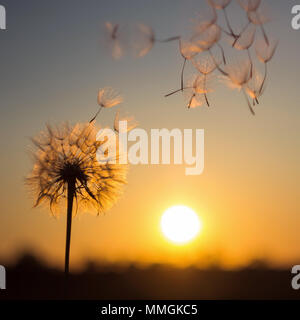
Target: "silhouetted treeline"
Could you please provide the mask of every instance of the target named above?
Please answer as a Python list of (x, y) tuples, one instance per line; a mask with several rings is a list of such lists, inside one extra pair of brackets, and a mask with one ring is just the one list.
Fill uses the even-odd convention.
[(85, 270), (80, 273), (70, 275), (67, 283), (63, 272), (46, 266), (33, 256), (25, 255), (20, 259), (16, 265), (7, 268), (7, 290), (0, 290), (0, 299), (300, 299), (300, 291), (293, 290), (291, 286), (292, 275), (290, 270), (281, 270), (268, 268), (262, 264), (254, 264), (241, 270), (229, 271), (214, 268), (203, 270), (192, 267), (183, 269), (162, 265), (153, 265), (146, 268), (140, 268), (133, 266), (121, 269), (117, 267), (103, 267), (92, 263), (88, 264)]

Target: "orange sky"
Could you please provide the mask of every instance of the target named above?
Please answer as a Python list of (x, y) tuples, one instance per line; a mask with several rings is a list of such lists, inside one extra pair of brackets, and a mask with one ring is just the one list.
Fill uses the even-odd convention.
[[(190, 264), (206, 265), (218, 261), (229, 267), (242, 265), (252, 259), (265, 257), (275, 263), (291, 265), (300, 258), (300, 241), (299, 188), (296, 184), (299, 180), (299, 98), (298, 71), (299, 33), (290, 29), (288, 8), (275, 4), (273, 10), (274, 19), (273, 30), (280, 39), (280, 47), (270, 66), (270, 78), (267, 89), (257, 109), (256, 118), (250, 115), (241, 94), (220, 88), (211, 97), (212, 107), (186, 110), (180, 95), (165, 99), (163, 95), (178, 86), (178, 78), (182, 61), (174, 44), (155, 47), (149, 55), (140, 61), (126, 58), (118, 62), (112, 60), (97, 42), (99, 19), (134, 19), (125, 9), (114, 16), (114, 4), (104, 6), (99, 5), (99, 18), (92, 4), (86, 6), (86, 12), (93, 12), (93, 16), (83, 15), (81, 28), (67, 18), (67, 8), (63, 7), (60, 12), (53, 9), (53, 14), (64, 35), (68, 36), (69, 42), (64, 42), (60, 34), (39, 19), (28, 22), (28, 30), (43, 30), (27, 35), (28, 44), (25, 48), (17, 28), (12, 26), (0, 39), (4, 44), (5, 63), (0, 58), (0, 64), (9, 76), (3, 83), (0, 135), (1, 139), (1, 174), (0, 255), (4, 260), (13, 258), (26, 248), (41, 255), (52, 264), (62, 266), (65, 246), (65, 213), (57, 220), (51, 217), (47, 209), (32, 209), (32, 202), (24, 186), (24, 178), (32, 166), (26, 152), (30, 143), (28, 138), (43, 128), (45, 122), (86, 121), (96, 110), (95, 98), (98, 88), (109, 85), (121, 90), (125, 98), (124, 110), (134, 115), (142, 128), (178, 128), (205, 129), (205, 170), (201, 176), (184, 176), (184, 166), (131, 166), (127, 185), (120, 201), (105, 216), (78, 215), (73, 222), (71, 249), (71, 267), (77, 267), (88, 258), (145, 263), (173, 263), (184, 266)], [(161, 215), (167, 208), (177, 204), (189, 206), (197, 212), (203, 221), (203, 232), (192, 243), (185, 246), (172, 245), (162, 235), (158, 225)], [(192, 0), (190, 9), (177, 0), (170, 14), (171, 0), (161, 7), (159, 1), (154, 1), (152, 10), (141, 7), (135, 0), (132, 5), (141, 12), (138, 20), (152, 23), (164, 36), (176, 31), (184, 24), (177, 17), (187, 19), (193, 15), (196, 2)], [(104, 125), (111, 124), (115, 110), (105, 110), (98, 121)], [(40, 41), (39, 32), (44, 32), (49, 42)], [(76, 3), (73, 14), (78, 15), (81, 7)], [(43, 10), (39, 6), (34, 10)], [(164, 20), (168, 14), (168, 23)]]

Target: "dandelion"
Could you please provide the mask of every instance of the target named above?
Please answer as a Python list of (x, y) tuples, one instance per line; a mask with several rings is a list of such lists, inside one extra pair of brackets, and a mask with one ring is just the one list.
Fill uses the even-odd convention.
[(180, 53), (184, 60), (183, 65), (181, 71), (181, 90), (183, 90), (184, 76), (184, 72), (187, 60), (189, 60), (193, 58), (194, 56), (204, 50), (201, 49), (201, 48), (191, 41), (186, 41), (181, 38), (179, 41), (179, 45)]
[(211, 52), (209, 51), (216, 45), (218, 46), (221, 51), (224, 64), (226, 64), (226, 62), (225, 53), (223, 48), (220, 44), (219, 42), (221, 38), (221, 29), (218, 25), (214, 24), (210, 26), (207, 29), (200, 33), (195, 34), (192, 38), (192, 39), (197, 47), (198, 46), (201, 50), (201, 52), (207, 51)]
[(152, 28), (143, 24), (139, 24), (135, 27), (137, 27), (137, 36), (135, 37), (134, 48), (138, 57), (143, 57), (149, 53), (149, 52), (152, 48), (155, 42), (155, 36), (154, 32)]
[(208, 75), (198, 74), (200, 75), (194, 76), (192, 77), (190, 81), (188, 81), (187, 85), (182, 88), (184, 89), (178, 89), (170, 93), (165, 95), (165, 97), (168, 97), (172, 95), (181, 91), (183, 91), (188, 101), (188, 108), (194, 108), (197, 106), (202, 106), (205, 101), (208, 107), (209, 103), (207, 97), (207, 93), (212, 92), (212, 90), (208, 85)]
[(231, 0), (208, 0), (208, 2), (213, 8), (217, 9), (222, 10), (224, 15), (227, 27), (229, 31), (230, 32), (225, 32), (227, 31), (223, 30), (226, 34), (235, 38), (236, 38), (236, 36), (231, 26), (227, 13), (226, 9), (227, 7), (231, 2)]
[(218, 43), (221, 37), (221, 30), (219, 26), (215, 24), (213, 24), (210, 26), (202, 32), (194, 34), (192, 38), (193, 43), (199, 47), (202, 51), (207, 51), (211, 49), (216, 43)]
[(258, 58), (261, 62), (266, 64), (267, 63), (272, 59), (276, 51), (278, 45), (278, 41), (276, 40), (274, 40), (269, 43), (269, 44), (264, 41), (258, 41), (256, 45), (256, 53)]
[(117, 60), (121, 58), (123, 54), (123, 51), (120, 38), (120, 28), (119, 24), (114, 24), (110, 22), (106, 22), (105, 25), (106, 35), (107, 41), (109, 44), (111, 48), (112, 56)]
[(194, 33), (197, 34), (204, 32), (206, 29), (213, 25), (217, 23), (217, 19), (218, 19), (217, 13), (214, 7), (212, 6), (208, 6), (209, 11), (206, 12), (198, 16), (198, 17), (194, 22)]
[(185, 88), (185, 96), (188, 102), (187, 105), (188, 109), (193, 108), (199, 107), (203, 105), (206, 100), (207, 106), (209, 106), (209, 105), (206, 94), (211, 91), (208, 88), (206, 78), (201, 74), (196, 76), (191, 80), (189, 85)]
[(233, 89), (237, 89), (242, 92), (244, 96), (250, 111), (252, 115), (256, 115), (249, 101), (246, 93), (244, 88), (248, 82), (250, 78), (251, 63), (247, 60), (244, 62), (239, 62), (235, 64), (228, 66), (227, 65), (226, 71), (227, 75), (226, 78), (226, 82), (229, 88)]
[(202, 57), (199, 59), (196, 58), (192, 60), (192, 62), (195, 67), (203, 76), (203, 84), (204, 92), (203, 92), (207, 106), (210, 106), (207, 95), (207, 85), (209, 78), (210, 75), (215, 71), (218, 66), (215, 61), (210, 56), (204, 58)]
[[(120, 118), (120, 114), (119, 110), (118, 110), (115, 115), (114, 124), (114, 128), (115, 132), (119, 134), (119, 133), (123, 133), (128, 132), (132, 130), (137, 127), (138, 123), (134, 120), (134, 117), (124, 117)], [(124, 132), (122, 128), (120, 128), (120, 121), (126, 121), (127, 123), (126, 131)]]
[(123, 102), (123, 98), (113, 89), (109, 87), (107, 87), (100, 89), (98, 92), (97, 102), (100, 107), (96, 114), (95, 115), (90, 121), (90, 123), (94, 121), (103, 108), (110, 108), (119, 104)]
[(249, 21), (256, 26), (259, 26), (260, 28), (266, 43), (269, 44), (269, 40), (265, 30), (264, 28), (264, 24), (268, 22), (270, 20), (267, 14), (260, 6), (257, 10), (248, 11), (247, 14)]
[(176, 40), (179, 40), (180, 36), (176, 36), (161, 40), (156, 38), (154, 31), (151, 27), (143, 24), (137, 24), (136, 26), (136, 30), (134, 38), (133, 47), (135, 52), (138, 57), (143, 57), (147, 55), (151, 50), (156, 42), (168, 42)]
[(253, 44), (255, 37), (256, 29), (253, 25), (249, 25), (246, 29), (236, 41), (234, 41), (234, 48), (238, 50), (249, 50), (250, 48)]
[(41, 133), (36, 137), (31, 140), (35, 146), (33, 153), (34, 163), (33, 169), (26, 181), (27, 185), (31, 188), (36, 198), (35, 206), (43, 204), (49, 204), (52, 212), (60, 212), (63, 205), (67, 202), (67, 218), (66, 239), (65, 262), (65, 274), (68, 275), (69, 271), (69, 263), (72, 217), (74, 213), (73, 207), (74, 201), (78, 209), (90, 211), (94, 211), (99, 214), (109, 209), (115, 202), (120, 194), (122, 185), (126, 182), (126, 166), (116, 164), (104, 163), (100, 164), (97, 160), (97, 151), (103, 142), (99, 142), (96, 138), (97, 130), (93, 124), (78, 124), (71, 126), (67, 124), (56, 127), (47, 126), (47, 130)]
[(251, 56), (250, 49), (254, 42), (256, 30), (255, 26), (254, 26), (250, 24), (233, 44), (234, 48), (238, 50), (247, 50), (247, 52), (251, 66), (250, 74), (250, 78), (252, 77), (253, 67), (253, 62)]
[(258, 41), (256, 45), (256, 54), (258, 58), (264, 65), (265, 70), (264, 72), (264, 76), (262, 86), (263, 89), (267, 76), (268, 70), (267, 66), (270, 61), (273, 57), (276, 51), (278, 45), (278, 41), (272, 41), (268, 43), (267, 43), (264, 41)]
[(264, 87), (265, 81), (265, 80), (263, 76), (256, 70), (254, 70), (252, 78), (248, 81), (245, 87), (245, 89), (250, 98), (253, 100), (253, 106), (255, 106), (255, 104), (259, 104), (259, 100), (258, 99), (263, 93), (265, 86)]

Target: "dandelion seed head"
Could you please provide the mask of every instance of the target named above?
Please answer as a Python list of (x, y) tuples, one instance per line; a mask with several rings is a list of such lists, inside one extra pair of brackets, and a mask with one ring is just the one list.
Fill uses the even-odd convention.
[(214, 7), (210, 6), (208, 6), (206, 12), (202, 13), (198, 13), (197, 18), (192, 20), (193, 22), (193, 30), (192, 34), (195, 35), (196, 35), (203, 32), (212, 25), (216, 24), (218, 16), (217, 17), (217, 13)]
[(112, 88), (110, 87), (107, 87), (100, 89), (98, 93), (97, 102), (100, 107), (106, 108), (110, 108), (119, 104), (123, 102), (123, 98)]
[(49, 204), (53, 214), (59, 214), (66, 201), (68, 183), (75, 182), (75, 193), (74, 198), (79, 209), (89, 212), (95, 212), (98, 214), (105, 211), (111, 207), (120, 195), (124, 183), (126, 183), (126, 175), (127, 169), (126, 165), (112, 164), (108, 163), (100, 164), (97, 159), (96, 152), (103, 142), (96, 140), (97, 130), (93, 124), (77, 124), (73, 126), (66, 123), (56, 127), (47, 126), (47, 129), (32, 139), (34, 146), (32, 153), (34, 161), (33, 169), (26, 179), (26, 183), (32, 191), (36, 201), (35, 206), (43, 204)]
[(271, 20), (266, 9), (261, 7), (260, 7), (256, 10), (252, 10), (247, 12), (247, 14), (249, 21), (253, 24), (258, 26), (262, 26), (263, 25)]
[(202, 56), (194, 57), (192, 60), (192, 62), (194, 66), (201, 74), (206, 75), (210, 74), (215, 71), (219, 64), (220, 66), (221, 62), (216, 61), (209, 55), (204, 57)]
[(221, 30), (219, 26), (215, 24), (212, 24), (202, 32), (197, 33), (192, 37), (192, 41), (200, 48), (203, 50), (201, 51), (206, 51), (210, 49), (217, 43), (218, 43), (221, 37)]
[[(138, 123), (135, 120), (133, 116), (120, 117), (120, 111), (118, 110), (115, 115), (114, 124), (114, 130), (118, 133), (123, 133), (128, 132), (132, 130), (137, 127)], [(123, 129), (121, 128), (120, 127), (120, 121), (126, 121), (127, 123), (127, 129), (125, 132), (121, 130)]]
[(249, 60), (245, 60), (243, 61), (237, 61), (237, 62), (230, 65), (226, 65), (225, 70), (228, 75), (228, 76), (223, 78), (228, 87), (232, 89), (237, 89), (239, 90), (249, 81), (250, 77), (251, 64)]
[(182, 57), (188, 60), (192, 59), (194, 56), (202, 51), (202, 49), (193, 42), (191, 41), (185, 40), (181, 38), (179, 42), (179, 47)]
[(241, 34), (237, 40), (233, 40), (234, 42), (234, 48), (238, 50), (246, 50), (250, 48), (253, 44), (255, 39), (256, 29), (254, 25), (252, 24), (250, 24), (245, 31)]
[(250, 98), (254, 99), (258, 99), (263, 93), (264, 89), (264, 78), (262, 74), (256, 69), (254, 69), (253, 72), (253, 74), (251, 78), (247, 83), (245, 87), (246, 91)]
[(105, 22), (105, 27), (106, 41), (109, 45), (112, 57), (117, 60), (121, 58), (122, 57), (124, 53), (123, 46), (121, 43), (120, 28), (119, 24), (115, 24), (111, 22)]
[(276, 51), (278, 45), (278, 41), (276, 40), (271, 40), (268, 45), (264, 40), (260, 39), (262, 40), (257, 41), (255, 48), (257, 57), (262, 63), (268, 63), (273, 57)]
[(152, 28), (149, 26), (142, 24), (136, 24), (135, 29), (133, 41), (133, 48), (136, 56), (139, 57), (143, 57), (147, 55), (151, 50), (156, 40), (155, 38), (155, 34)]

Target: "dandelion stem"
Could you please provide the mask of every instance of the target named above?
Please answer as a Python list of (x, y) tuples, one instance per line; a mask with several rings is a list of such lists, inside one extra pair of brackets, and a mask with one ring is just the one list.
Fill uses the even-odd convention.
[(217, 44), (221, 51), (224, 65), (226, 65), (226, 59), (225, 52), (222, 46), (218, 43)]
[(68, 182), (67, 207), (67, 219), (66, 236), (66, 240), (65, 261), (65, 274), (66, 278), (68, 278), (69, 272), (69, 265), (70, 247), (71, 233), (72, 217), (73, 203), (75, 192), (75, 179), (73, 178)]
[(92, 123), (96, 118), (101, 111), (102, 109), (102, 108), (101, 106), (95, 115), (89, 122), (90, 123)]
[(191, 96), (191, 97), (188, 104), (188, 109), (192, 108), (191, 107), (192, 102), (195, 96), (196, 96), (195, 93)]
[(183, 87), (185, 88), (181, 88), (174, 91), (170, 93), (165, 95), (165, 97), (168, 97), (178, 92), (183, 91), (183, 90), (193, 88), (191, 87)]
[(269, 46), (269, 42), (268, 37), (264, 28), (262, 24), (260, 27), (264, 38), (268, 46)]
[(220, 67), (215, 58), (211, 50), (209, 48), (209, 53), (212, 58), (214, 63), (216, 66), (216, 67), (224, 76), (228, 76), (228, 73), (226, 72), (221, 68)]
[(187, 59), (188, 58), (184, 58), (184, 61), (183, 66), (181, 72), (181, 91), (183, 91), (184, 79), (184, 71)]
[(267, 63), (263, 64), (265, 65), (265, 72), (263, 80), (261, 86), (259, 90), (259, 94), (261, 94), (263, 90), (267, 76)]
[(178, 40), (180, 39), (180, 36), (172, 36), (174, 37), (170, 37), (165, 39), (160, 40), (162, 39), (156, 39), (156, 41), (161, 43), (165, 43)]
[(246, 93), (244, 89), (242, 89), (242, 91), (246, 100), (248, 106), (252, 115), (253, 115), (254, 117), (255, 113), (249, 101)]
[(210, 106), (207, 95), (208, 94), (204, 93), (205, 100), (208, 107)]
[(208, 107), (210, 106), (206, 92), (206, 75), (204, 75), (204, 80), (203, 84), (204, 94), (205, 100)]
[(250, 63), (250, 79), (252, 79), (253, 75), (253, 62), (251, 56), (251, 54), (249, 49), (248, 47), (247, 51)]
[(250, 24), (250, 21), (248, 21), (248, 22), (238, 35), (236, 36), (234, 41), (232, 45), (232, 47), (234, 47), (236, 43), (239, 39), (241, 36), (246, 30)]
[(231, 35), (235, 38), (236, 38), (236, 37), (235, 33), (234, 33), (229, 21), (227, 13), (225, 8), (223, 8), (224, 15), (226, 23)]

